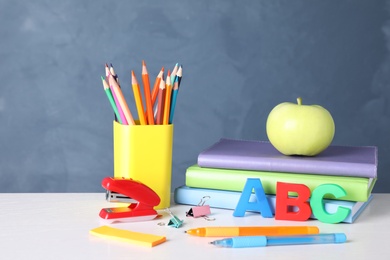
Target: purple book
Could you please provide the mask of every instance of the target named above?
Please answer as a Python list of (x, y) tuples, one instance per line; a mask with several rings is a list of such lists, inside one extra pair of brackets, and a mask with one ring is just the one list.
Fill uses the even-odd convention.
[(240, 140), (221, 138), (218, 142), (200, 153), (198, 157), (198, 165), (201, 167), (231, 169), (271, 171), (297, 173), (363, 177), (372, 178), (377, 178), (377, 147), (373, 146), (340, 146), (332, 145), (318, 155), (313, 157), (299, 156), (286, 156), (277, 151), (270, 142), (262, 141)]

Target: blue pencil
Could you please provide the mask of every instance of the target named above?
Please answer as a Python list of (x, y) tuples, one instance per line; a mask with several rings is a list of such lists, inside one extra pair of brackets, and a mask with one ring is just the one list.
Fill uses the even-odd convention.
[(180, 83), (182, 76), (182, 66), (180, 66), (176, 74), (173, 85), (171, 100), (170, 114), (169, 123), (172, 124), (173, 120), (174, 113), (175, 109), (176, 102), (179, 89)]

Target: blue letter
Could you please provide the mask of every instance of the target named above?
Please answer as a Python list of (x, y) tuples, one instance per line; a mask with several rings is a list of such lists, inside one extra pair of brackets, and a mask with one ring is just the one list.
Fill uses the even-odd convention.
[[(233, 211), (233, 216), (238, 217), (243, 217), (247, 210), (253, 211), (257, 211), (261, 213), (263, 217), (272, 218), (273, 216), (270, 206), (264, 192), (260, 179), (252, 178), (248, 178), (238, 203), (234, 212)], [(256, 202), (250, 202), (250, 198), (254, 188), (256, 198)]]

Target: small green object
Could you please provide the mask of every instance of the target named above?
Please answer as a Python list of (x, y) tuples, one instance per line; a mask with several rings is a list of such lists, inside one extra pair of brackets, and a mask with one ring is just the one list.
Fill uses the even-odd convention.
[(167, 225), (170, 226), (177, 228), (181, 227), (183, 223), (183, 220), (180, 220), (177, 216), (173, 215), (173, 213), (168, 209), (165, 210), (170, 214), (172, 218), (170, 220)]
[(171, 226), (177, 228), (181, 227), (183, 223), (183, 220), (180, 220), (178, 217), (174, 216), (170, 219), (170, 220), (168, 224), (168, 226)]

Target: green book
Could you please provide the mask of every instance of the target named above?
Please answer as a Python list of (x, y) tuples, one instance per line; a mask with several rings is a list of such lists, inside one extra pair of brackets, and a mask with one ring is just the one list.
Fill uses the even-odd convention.
[[(295, 173), (258, 171), (242, 170), (198, 167), (198, 165), (193, 165), (186, 169), (186, 185), (195, 188), (202, 188), (222, 190), (233, 191), (242, 191), (248, 178), (260, 178), (265, 194), (276, 194), (276, 186), (277, 182), (293, 183), (306, 185), (312, 192), (317, 186), (324, 184), (336, 184), (340, 186), (346, 191), (347, 195), (337, 199), (352, 201), (367, 201), (376, 182), (376, 178), (353, 177), (310, 174), (305, 174)], [(336, 199), (330, 194), (324, 197), (330, 199)], [(291, 196), (298, 195), (291, 192)]]

